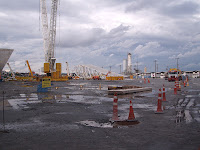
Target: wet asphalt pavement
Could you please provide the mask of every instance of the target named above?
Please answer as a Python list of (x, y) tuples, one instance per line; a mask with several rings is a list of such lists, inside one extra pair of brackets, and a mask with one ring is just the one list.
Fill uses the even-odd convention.
[[(150, 79), (151, 83), (144, 84), (143, 79), (118, 81), (113, 81), (73, 80), (65, 82), (53, 82), (51, 90), (47, 93), (36, 93), (38, 82), (0, 82), (0, 150), (7, 150), (39, 149), (43, 150), (47, 149), (92, 150), (96, 149), (124, 150), (198, 150), (200, 146), (200, 78), (189, 80), (189, 86), (183, 87), (175, 96), (173, 90), (174, 86), (174, 82), (169, 82), (163, 79)], [(133, 85), (145, 87), (152, 87), (152, 92), (132, 94), (122, 96), (118, 96), (118, 111), (119, 119), (124, 120), (128, 118), (129, 110), (129, 101), (132, 100), (134, 113), (140, 124), (129, 126), (113, 126), (108, 120), (112, 118), (113, 106), (113, 96), (108, 94), (107, 89), (109, 85)], [(167, 102), (162, 102), (165, 109), (163, 114), (155, 114), (157, 107), (158, 89), (165, 85)], [(3, 114), (3, 91), (7, 92), (4, 94), (5, 104), (5, 129), (10, 133), (4, 133), (2, 116)], [(101, 82), (101, 90), (98, 88)]]

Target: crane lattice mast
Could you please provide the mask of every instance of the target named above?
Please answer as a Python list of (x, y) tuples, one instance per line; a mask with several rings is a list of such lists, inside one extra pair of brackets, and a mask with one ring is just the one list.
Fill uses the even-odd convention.
[(58, 0), (52, 0), (51, 12), (50, 23), (50, 27), (48, 31), (48, 22), (47, 13), (46, 4), (46, 0), (40, 0), (42, 16), (42, 20), (43, 34), (44, 43), (45, 57), (45, 62), (48, 62), (50, 65), (50, 71), (53, 71), (54, 69), (55, 60), (54, 51), (55, 44), (56, 32), (56, 24), (57, 12), (57, 8)]
[(48, 60), (48, 53), (49, 41), (49, 37), (48, 22), (47, 11), (46, 4), (46, 0), (40, 0), (41, 17), (42, 25), (43, 41), (43, 45), (45, 56), (45, 61), (47, 64)]

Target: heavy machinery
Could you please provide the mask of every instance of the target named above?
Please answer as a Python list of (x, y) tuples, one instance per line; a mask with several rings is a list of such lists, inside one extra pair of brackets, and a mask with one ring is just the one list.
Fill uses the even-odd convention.
[(181, 74), (182, 76), (181, 70), (180, 70), (176, 68), (171, 68), (168, 72), (168, 81), (170, 82), (171, 81), (175, 81), (177, 79), (180, 81), (182, 79)]
[(26, 62), (27, 63), (30, 74), (30, 77), (34, 77), (33, 74), (33, 72), (32, 71), (29, 63), (27, 59)]
[(46, 7), (46, 0), (40, 0), (41, 13), (42, 25), (43, 37), (44, 43), (43, 47), (44, 46), (45, 59), (45, 63), (44, 65), (50, 66), (43, 69), (45, 69), (45, 73), (49, 73), (54, 71), (54, 67), (55, 61), (56, 60), (54, 56), (55, 39), (56, 37), (56, 24), (57, 12), (57, 8), (58, 0), (52, 0), (51, 14), (50, 23), (50, 28), (48, 28), (47, 8)]
[(8, 62), (7, 64), (9, 68), (11, 73), (11, 77), (10, 77), (6, 80), (11, 81), (16, 81), (15, 74), (11, 68), (10, 64)]
[(52, 80), (59, 81), (63, 81), (68, 79), (68, 77), (62, 77), (61, 74), (61, 63), (56, 63), (56, 70), (54, 67), (56, 59), (54, 55), (55, 42), (56, 36), (56, 26), (57, 10), (58, 0), (52, 0), (51, 3), (52, 4), (51, 9), (50, 23), (50, 27), (48, 29), (48, 20), (47, 15), (46, 0), (40, 0), (41, 15), (42, 25), (43, 38), (44, 44), (43, 44), (45, 56), (44, 71), (44, 73), (46, 73), (48, 78), (51, 78)]

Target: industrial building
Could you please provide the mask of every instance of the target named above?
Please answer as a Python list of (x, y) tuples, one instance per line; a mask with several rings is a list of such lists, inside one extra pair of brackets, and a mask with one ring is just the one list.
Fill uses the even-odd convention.
[(128, 52), (127, 59), (124, 59), (123, 62), (123, 74), (126, 75), (131, 75), (132, 73), (132, 55), (133, 54), (129, 53)]

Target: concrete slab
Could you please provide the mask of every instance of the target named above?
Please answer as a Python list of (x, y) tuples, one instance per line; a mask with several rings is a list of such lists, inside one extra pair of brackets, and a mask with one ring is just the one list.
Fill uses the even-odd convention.
[(108, 90), (108, 94), (111, 95), (115, 94), (116, 93), (119, 95), (127, 94), (134, 93), (143, 92), (148, 91), (152, 91), (152, 88), (150, 87), (146, 87), (142, 88), (138, 88), (126, 89), (120, 89), (112, 90)]

